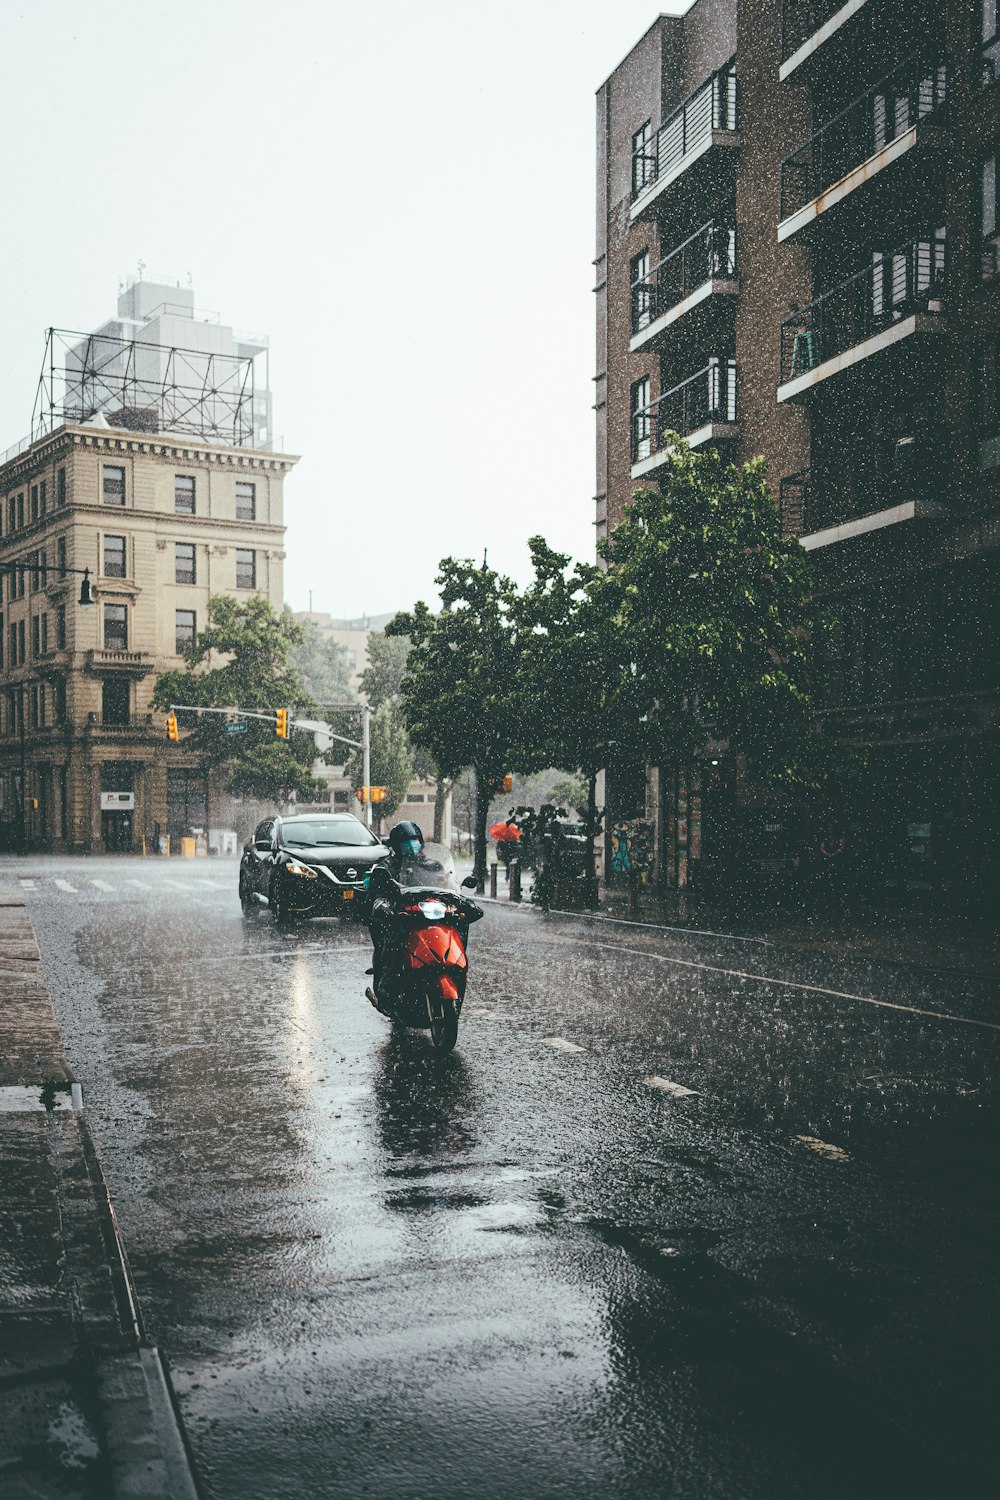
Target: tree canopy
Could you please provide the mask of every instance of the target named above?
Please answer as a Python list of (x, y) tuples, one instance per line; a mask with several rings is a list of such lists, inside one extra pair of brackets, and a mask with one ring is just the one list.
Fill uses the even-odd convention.
[(300, 679), (304, 689), (317, 704), (325, 705), (355, 702), (356, 695), (350, 685), (350, 669), (345, 649), (312, 620), (307, 619), (296, 623), (301, 633), (300, 641), (292, 646), (289, 660)]
[[(241, 599), (221, 595), (210, 598), (208, 622), (185, 653), (185, 668), (159, 674), (154, 685), (153, 705), (165, 709), (178, 704), (271, 713), (280, 707), (307, 711), (313, 704), (290, 660), (292, 652), (302, 641), (302, 632), (287, 610), (277, 615), (267, 599), (255, 593)], [(288, 740), (278, 740), (272, 725), (249, 719), (245, 733), (228, 733), (223, 715), (180, 714), (180, 723), (189, 729), (182, 744), (206, 766), (227, 765), (226, 789), (231, 793), (284, 805), (294, 797), (308, 799), (322, 794), (324, 785), (313, 777), (311, 769), (316, 754), (312, 734), (293, 732)]]

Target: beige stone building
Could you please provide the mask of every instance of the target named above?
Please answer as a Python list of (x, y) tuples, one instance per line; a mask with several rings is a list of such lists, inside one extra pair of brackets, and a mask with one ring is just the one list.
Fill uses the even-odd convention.
[[(279, 610), (283, 601), (283, 483), (295, 457), (193, 436), (113, 428), (101, 414), (85, 423), (65, 422), (0, 464), (0, 834), (6, 847), (18, 847), (23, 832), (29, 848), (93, 852), (151, 848), (157, 836), (232, 824), (218, 790), (179, 745), (167, 742), (163, 715), (150, 711), (155, 674), (181, 665), (182, 648), (206, 622), (209, 595), (260, 592)], [(89, 568), (95, 606), (79, 607), (80, 575), (62, 570)]]

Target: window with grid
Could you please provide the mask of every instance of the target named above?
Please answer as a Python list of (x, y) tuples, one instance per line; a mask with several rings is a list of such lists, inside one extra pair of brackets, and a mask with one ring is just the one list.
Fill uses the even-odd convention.
[(647, 376), (632, 384), (631, 393), (632, 461), (637, 462), (650, 457), (652, 450), (652, 417), (648, 410), (650, 403), (650, 381)]
[(195, 612), (188, 610), (176, 610), (175, 615), (175, 648), (176, 654), (180, 655), (193, 644), (195, 637), (196, 621)]
[(254, 550), (236, 548), (236, 587), (240, 589), (254, 589), (256, 585), (256, 554)]
[(632, 191), (634, 197), (654, 178), (654, 163), (652, 155), (652, 145), (653, 135), (651, 121), (647, 120), (632, 137)]
[(631, 259), (630, 268), (631, 300), (631, 318), (633, 334), (647, 327), (650, 321), (651, 309), (651, 289), (648, 279), (650, 268), (650, 261), (648, 249)]
[(127, 636), (127, 607), (119, 604), (104, 604), (104, 645), (107, 650), (126, 650), (128, 645)]
[(236, 485), (236, 519), (250, 521), (256, 520), (255, 483), (238, 481)]
[(194, 584), (196, 580), (195, 544), (189, 543), (175, 543), (175, 581), (179, 584)]
[(175, 485), (174, 492), (175, 512), (179, 514), (195, 514), (195, 476), (175, 475)]
[(103, 469), (102, 484), (102, 499), (104, 504), (119, 506), (125, 506), (125, 467), (105, 465)]
[(126, 538), (122, 535), (105, 534), (103, 550), (103, 572), (106, 577), (126, 578)]
[(57, 480), (57, 505), (64, 506), (67, 501), (67, 490), (66, 469), (63, 467), (58, 469), (56, 478)]

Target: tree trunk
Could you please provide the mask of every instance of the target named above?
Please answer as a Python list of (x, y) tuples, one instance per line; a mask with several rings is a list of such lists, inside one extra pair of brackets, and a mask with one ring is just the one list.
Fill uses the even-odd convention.
[(587, 824), (589, 843), (585, 899), (588, 906), (596, 908), (598, 883), (595, 869), (595, 850), (597, 815), (596, 793), (597, 769), (591, 768), (588, 779)]
[(475, 768), (476, 795), (474, 872), (477, 882), (477, 890), (481, 895), (485, 888), (487, 865), (487, 827), (489, 808), (491, 798), (488, 780), (479, 768)]
[(444, 806), (446, 794), (447, 782), (446, 778), (439, 774), (436, 780), (436, 787), (433, 842), (440, 844), (443, 840), (444, 822)]

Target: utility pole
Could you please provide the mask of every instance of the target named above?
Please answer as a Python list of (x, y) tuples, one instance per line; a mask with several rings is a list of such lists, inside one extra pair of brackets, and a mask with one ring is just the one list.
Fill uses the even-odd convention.
[(363, 784), (368, 790), (368, 796), (364, 805), (365, 811), (365, 824), (370, 829), (372, 825), (372, 819), (370, 791), (370, 708), (367, 701), (362, 705), (362, 743), (363, 765)]

